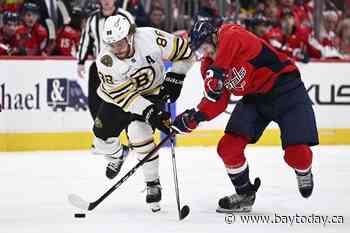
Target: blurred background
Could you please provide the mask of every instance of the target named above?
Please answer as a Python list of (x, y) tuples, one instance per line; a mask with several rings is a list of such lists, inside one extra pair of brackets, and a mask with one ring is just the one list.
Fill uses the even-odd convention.
[[(129, 11), (135, 17), (137, 26), (151, 26), (186, 36), (195, 17), (208, 18), (222, 16), (224, 21), (240, 24), (267, 41), (280, 50), (284, 51), (297, 60), (306, 63), (313, 59), (350, 59), (350, 0), (201, 0), (116, 0), (116, 5)], [(26, 55), (37, 56), (66, 56), (75, 57), (79, 47), (80, 34), (89, 15), (100, 8), (99, 0), (0, 0), (0, 56)], [(28, 27), (32, 24), (38, 24), (42, 25), (39, 31), (39, 39), (32, 41)], [(35, 3), (30, 7), (22, 7), (27, 2)], [(90, 55), (94, 54), (92, 50)]]

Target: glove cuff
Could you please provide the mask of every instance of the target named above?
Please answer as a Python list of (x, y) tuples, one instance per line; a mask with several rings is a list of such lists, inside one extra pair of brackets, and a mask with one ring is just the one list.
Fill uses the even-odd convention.
[(193, 108), (192, 110), (193, 112), (192, 116), (194, 120), (198, 123), (205, 121), (207, 121), (208, 117), (207, 118), (206, 114), (201, 112), (196, 109)]
[(165, 80), (172, 83), (177, 84), (181, 84), (181, 86), (184, 80), (186, 75), (185, 74), (181, 74), (173, 72), (167, 72), (165, 76)]
[(210, 66), (206, 73), (206, 78), (213, 78), (218, 80), (222, 80), (223, 82), (225, 74), (224, 70), (213, 66)]

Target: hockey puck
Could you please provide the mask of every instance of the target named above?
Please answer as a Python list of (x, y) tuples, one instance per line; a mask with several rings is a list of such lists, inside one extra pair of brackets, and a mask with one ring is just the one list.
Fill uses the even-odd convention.
[(86, 216), (86, 214), (84, 213), (75, 213), (74, 216), (76, 218), (85, 218)]

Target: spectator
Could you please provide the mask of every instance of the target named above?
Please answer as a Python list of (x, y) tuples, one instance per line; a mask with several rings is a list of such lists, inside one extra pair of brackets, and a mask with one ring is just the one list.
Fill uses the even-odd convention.
[(165, 17), (163, 9), (158, 7), (155, 7), (151, 9), (149, 16), (149, 26), (163, 30), (165, 30)]
[(267, 20), (268, 20), (272, 22), (277, 22), (279, 21), (280, 13), (277, 3), (274, 1), (267, 1), (264, 8), (263, 13)]
[(151, 10), (154, 8), (159, 8), (164, 9), (164, 4), (163, 0), (143, 0), (143, 4), (146, 14), (150, 14)]
[(288, 10), (291, 11), (294, 17), (296, 26), (308, 29), (311, 33), (312, 27), (312, 8), (308, 5), (309, 1), (305, 0), (281, 0), (280, 3), (280, 11), (282, 16), (284, 10)]
[(340, 22), (337, 31), (337, 33), (339, 37), (339, 45), (338, 45), (340, 53), (344, 55), (346, 58), (350, 59), (350, 18), (347, 18)]
[(32, 3), (25, 3), (22, 10), (21, 16), (24, 24), (19, 26), (16, 32), (16, 42), (21, 49), (22, 47), (23, 55), (43, 55), (45, 49), (47, 45), (48, 33), (46, 29), (39, 22), (39, 8), (36, 4)]
[(227, 7), (225, 13), (225, 22), (228, 23), (237, 23), (236, 20), (238, 19), (237, 12), (237, 6), (235, 1), (230, 1), (230, 2)]
[(259, 37), (263, 37), (269, 30), (269, 28), (271, 24), (264, 16), (260, 15), (256, 15), (254, 18), (245, 20), (245, 24), (247, 29), (252, 32)]
[(309, 43), (311, 36), (311, 32), (307, 29), (302, 27), (298, 27), (296, 21), (292, 12), (288, 9), (284, 11), (284, 12), (281, 18), (281, 27), (275, 27), (270, 30), (263, 38), (276, 48), (286, 53), (298, 61), (305, 62), (309, 62), (309, 58), (321, 58), (321, 51)]
[(100, 10), (101, 7), (99, 3), (95, 1), (87, 0), (89, 1), (85, 1), (85, 2), (82, 6), (81, 4), (82, 10), (82, 19), (80, 32), (81, 31), (86, 27), (86, 21), (90, 15), (94, 13), (96, 10), (96, 12)]
[(39, 23), (44, 26), (45, 26), (48, 32), (48, 43), (47, 48), (45, 54), (51, 55), (55, 47), (55, 42), (57, 35), (57, 30), (63, 26), (63, 25), (67, 25), (70, 21), (70, 17), (72, 10), (70, 3), (70, 0), (25, 0), (25, 2), (31, 2), (35, 4), (39, 7), (40, 20)]
[(219, 16), (218, 7), (217, 9), (216, 2), (213, 0), (201, 0), (200, 3), (200, 7), (198, 12), (197, 15), (198, 18), (213, 18)]
[(322, 26), (320, 36), (320, 41), (323, 46), (335, 47), (336, 43), (336, 29), (338, 21), (338, 16), (336, 12), (334, 11), (325, 11), (324, 13), (323, 11)]
[(350, 17), (350, 0), (345, 0), (345, 15), (346, 17)]
[(19, 51), (16, 49), (16, 45), (15, 36), (19, 21), (19, 17), (17, 13), (9, 12), (11, 11), (5, 11), (3, 15), (3, 26), (0, 30), (0, 56), (3, 55), (14, 55)]
[(70, 23), (66, 25), (59, 29), (57, 33), (56, 46), (53, 54), (56, 55), (67, 56), (71, 56), (75, 57), (77, 52), (80, 38), (80, 33), (82, 21), (82, 10), (79, 8), (77, 8), (73, 10)]
[[(138, 27), (147, 26), (149, 22), (148, 21), (148, 17), (145, 12), (144, 7), (141, 2), (140, 0), (129, 0), (126, 7), (126, 10), (132, 14), (135, 18), (135, 22)], [(118, 7), (121, 8), (125, 7), (124, 6), (124, 0), (117, 0), (116, 2)]]
[[(54, 24), (55, 29), (57, 29), (61, 27), (65, 24), (69, 23), (70, 17), (71, 11), (72, 13), (72, 8), (70, 4), (70, 0), (25, 0), (25, 2), (32, 2), (39, 6), (41, 19), (40, 20), (41, 24), (47, 26), (45, 27), (49, 27), (53, 26), (49, 24)], [(52, 28), (48, 28), (49, 31)]]

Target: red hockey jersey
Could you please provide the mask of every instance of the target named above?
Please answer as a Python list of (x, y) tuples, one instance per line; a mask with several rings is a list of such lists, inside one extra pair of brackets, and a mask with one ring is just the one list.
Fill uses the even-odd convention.
[(10, 55), (10, 54), (12, 50), (16, 45), (15, 36), (13, 36), (10, 38), (8, 38), (4, 35), (3, 30), (4, 29), (0, 28), (0, 55)]
[[(232, 94), (236, 96), (244, 96), (250, 94), (263, 94), (270, 91), (281, 74), (291, 72), (297, 69), (296, 65), (286, 54), (279, 52), (262, 39), (259, 38), (252, 33), (237, 25), (233, 24), (225, 24), (220, 29), (218, 33), (218, 41), (216, 57), (212, 64), (215, 67), (224, 70), (225, 74), (224, 87), (224, 93), (218, 102), (211, 102), (204, 97), (201, 102), (197, 107), (200, 111), (204, 113), (211, 119), (215, 117), (225, 110), (229, 100), (229, 96)], [(201, 71), (203, 75), (211, 62), (207, 57), (201, 64)]]
[(321, 51), (309, 43), (309, 37), (312, 36), (307, 28), (296, 27), (292, 35), (286, 37), (283, 33), (283, 31), (278, 27), (273, 28), (262, 37), (271, 44), (275, 48), (279, 50), (284, 52), (297, 61), (303, 60), (298, 56), (298, 51), (305, 53), (312, 58), (321, 58)]
[(80, 32), (71, 27), (67, 25), (65, 26), (64, 26), (59, 30), (57, 34), (56, 45), (56, 50), (58, 54), (58, 55), (69, 56), (73, 56), (75, 55), (75, 51), (77, 51), (80, 38)]
[(41, 55), (42, 52), (46, 45), (48, 38), (48, 34), (47, 30), (43, 26), (38, 23), (37, 23), (32, 27), (34, 28), (29, 28), (23, 25), (19, 26), (16, 32), (16, 38), (17, 44), (25, 49), (27, 55)]

